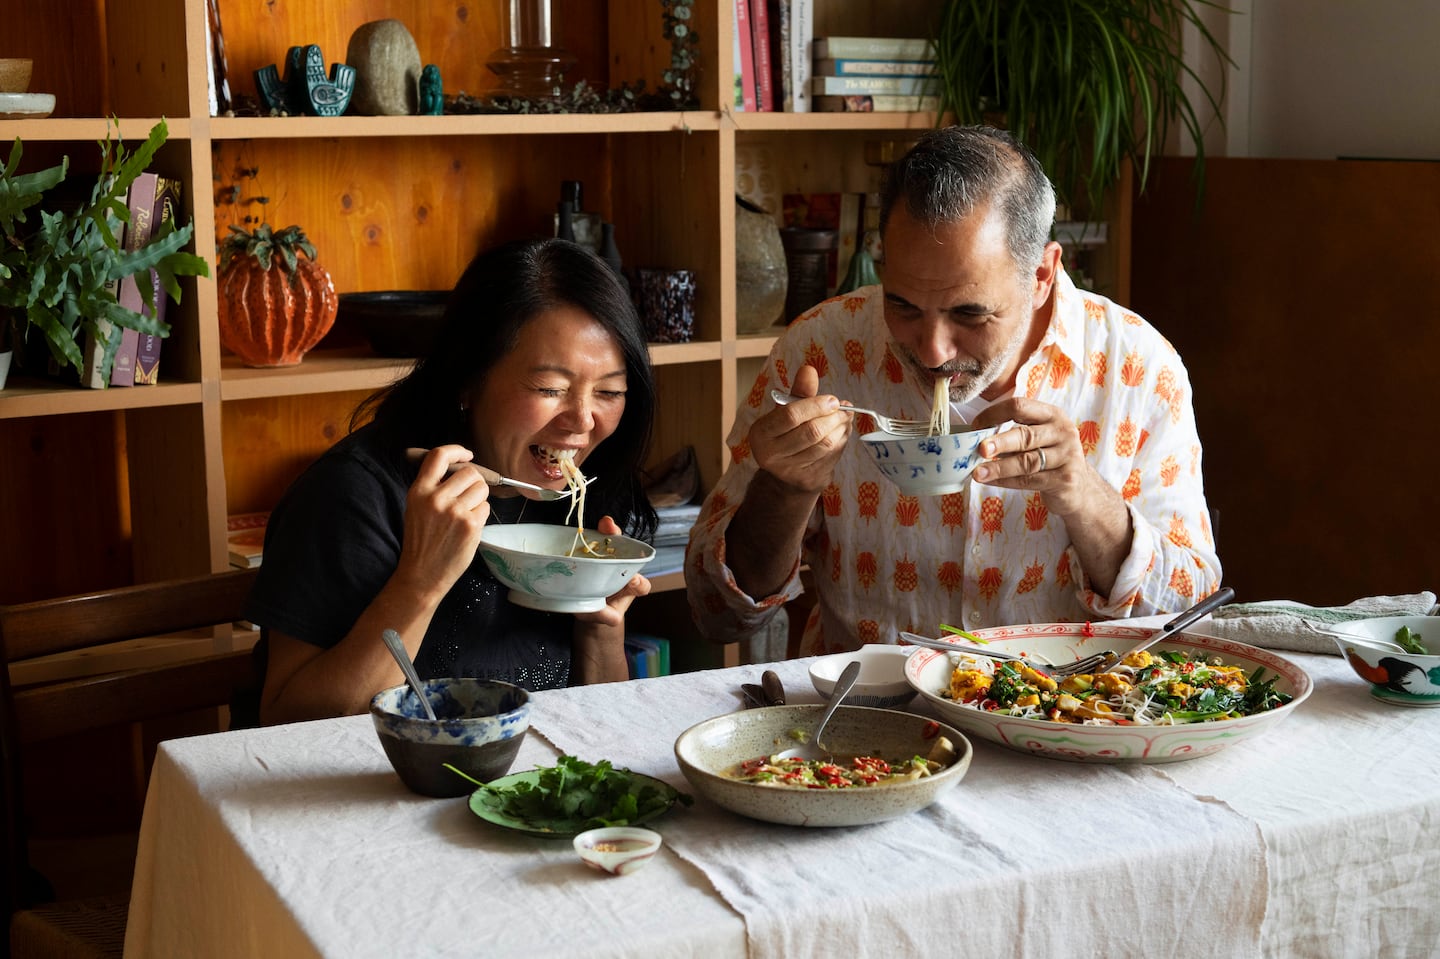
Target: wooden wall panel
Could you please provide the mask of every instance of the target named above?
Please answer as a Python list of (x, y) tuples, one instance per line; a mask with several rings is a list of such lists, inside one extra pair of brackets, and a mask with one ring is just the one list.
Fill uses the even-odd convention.
[(299, 396), (226, 402), (222, 408), (222, 430), (228, 510), (232, 513), (259, 511), (273, 508), (290, 484), (313, 460), (348, 433), (351, 414), (369, 392), (349, 391)]
[(1440, 290), (1434, 281), (1440, 260), (1440, 163), (1240, 159), (1211, 159), (1207, 164), (1208, 189), (1203, 209), (1195, 215), (1188, 160), (1163, 160), (1146, 193), (1135, 201), (1133, 305), (1177, 346), (1193, 378), (1208, 497), (1221, 513), (1218, 543), (1226, 579), (1244, 601), (1282, 597), (1327, 606), (1374, 594), (1393, 594), (1440, 587), (1434, 478), (1440, 465), (1434, 425), (1440, 405), (1433, 359), (1440, 354)]
[[(604, 135), (570, 135), (555, 138), (489, 137), (450, 137), (312, 141), (299, 161), (291, 144), (283, 141), (228, 141), (215, 149), (216, 231), (221, 238), (248, 216), (262, 219), (278, 229), (298, 222), (305, 230), (340, 291), (451, 288), (478, 249), (507, 239), (550, 234), (562, 179), (578, 179), (586, 184), (588, 207), (591, 186), (605, 183), (609, 149)], [(257, 169), (256, 179), (245, 179), (237, 171)], [(259, 195), (270, 199), (264, 206), (248, 202)], [(232, 202), (233, 187), (239, 187), (238, 202)]]

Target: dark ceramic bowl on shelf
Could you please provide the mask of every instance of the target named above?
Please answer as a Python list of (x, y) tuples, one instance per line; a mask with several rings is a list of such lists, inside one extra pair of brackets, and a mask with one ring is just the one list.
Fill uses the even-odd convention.
[(336, 322), (337, 327), (357, 331), (366, 339), (377, 354), (388, 357), (418, 358), (427, 355), (442, 323), (446, 303), (450, 294), (449, 290), (353, 292), (341, 294)]

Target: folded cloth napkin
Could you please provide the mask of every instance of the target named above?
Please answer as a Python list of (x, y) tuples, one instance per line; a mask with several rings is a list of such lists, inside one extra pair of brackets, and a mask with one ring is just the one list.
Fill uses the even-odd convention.
[(1215, 611), (1201, 631), (1263, 648), (1291, 650), (1321, 654), (1338, 654), (1339, 650), (1330, 638), (1307, 628), (1306, 621), (1317, 624), (1334, 624), (1375, 617), (1431, 614), (1436, 610), (1437, 594), (1428, 591), (1412, 594), (1366, 597), (1343, 606), (1315, 607), (1288, 600), (1281, 600), (1227, 605)]

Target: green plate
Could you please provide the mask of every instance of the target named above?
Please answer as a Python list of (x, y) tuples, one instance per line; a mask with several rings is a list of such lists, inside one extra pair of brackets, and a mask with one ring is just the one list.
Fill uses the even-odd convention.
[[(586, 830), (584, 821), (572, 818), (564, 819), (517, 819), (504, 814), (499, 808), (502, 800), (493, 796), (485, 788), (477, 788), (469, 797), (468, 806), (475, 815), (497, 826), (528, 835), (545, 838), (569, 839)], [(647, 786), (655, 787), (668, 800), (665, 805), (648, 811), (625, 825), (637, 826), (650, 821), (669, 811), (679, 797), (679, 792), (667, 783), (653, 777), (627, 770), (632, 778), (630, 793), (637, 794)], [(524, 783), (537, 784), (541, 769), (533, 769), (492, 780), (488, 785), (493, 788), (503, 789)]]

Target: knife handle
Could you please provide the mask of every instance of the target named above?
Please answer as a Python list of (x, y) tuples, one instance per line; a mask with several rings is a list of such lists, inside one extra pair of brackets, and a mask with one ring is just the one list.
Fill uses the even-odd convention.
[(761, 684), (768, 705), (785, 705), (785, 697), (783, 685), (777, 673), (772, 670), (765, 670), (761, 678)]

